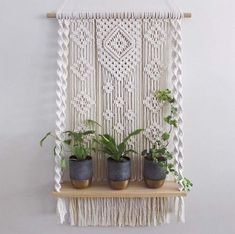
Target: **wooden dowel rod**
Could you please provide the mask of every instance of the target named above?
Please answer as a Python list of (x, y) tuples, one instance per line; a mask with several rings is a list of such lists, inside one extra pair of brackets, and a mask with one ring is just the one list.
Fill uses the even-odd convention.
[(185, 12), (183, 13), (184, 17), (185, 18), (192, 18), (192, 13), (190, 12)]
[[(54, 12), (48, 12), (46, 15), (47, 18), (56, 18), (56, 13)], [(183, 14), (185, 19), (186, 18), (191, 18), (192, 17), (192, 13), (190, 12), (185, 12)]]
[(56, 18), (56, 13), (54, 12), (49, 12), (46, 14), (47, 18)]

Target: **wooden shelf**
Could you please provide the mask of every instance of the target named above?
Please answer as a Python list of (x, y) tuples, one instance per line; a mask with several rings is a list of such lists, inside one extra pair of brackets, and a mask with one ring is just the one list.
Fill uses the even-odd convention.
[(53, 196), (57, 197), (78, 198), (136, 198), (155, 197), (186, 196), (186, 192), (182, 191), (179, 191), (176, 183), (172, 181), (166, 181), (162, 187), (157, 189), (151, 189), (145, 187), (144, 182), (131, 182), (126, 190), (111, 190), (107, 183), (99, 183), (93, 182), (91, 187), (84, 189), (77, 189), (73, 188), (70, 182), (66, 182), (62, 184), (61, 192), (52, 192)]

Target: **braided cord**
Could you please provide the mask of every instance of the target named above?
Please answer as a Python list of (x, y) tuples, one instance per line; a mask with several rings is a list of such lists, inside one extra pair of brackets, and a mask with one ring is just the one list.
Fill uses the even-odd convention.
[(57, 62), (58, 66), (57, 73), (58, 78), (57, 79), (57, 88), (56, 92), (57, 96), (56, 104), (57, 108), (56, 115), (57, 116), (56, 123), (56, 128), (55, 132), (56, 134), (55, 163), (55, 189), (58, 193), (61, 188), (61, 179), (62, 175), (61, 164), (61, 152), (62, 152), (61, 148), (62, 132), (65, 131), (66, 123), (66, 101), (67, 95), (66, 91), (67, 87), (68, 68), (69, 40), (69, 19), (58, 19), (59, 26), (58, 35), (59, 35), (58, 42), (59, 47), (58, 52), (58, 58)]
[(176, 102), (175, 107), (176, 107), (178, 111), (177, 112), (176, 119), (178, 123), (178, 127), (175, 129), (174, 134), (173, 140), (174, 148), (174, 160), (175, 168), (179, 175), (179, 189), (182, 190), (183, 188), (183, 161), (183, 120), (182, 97), (182, 45), (181, 28), (181, 24), (180, 20), (176, 19), (175, 20), (171, 20), (172, 30), (172, 42), (173, 46), (172, 51), (172, 82), (173, 86), (172, 90), (174, 99), (175, 98)]

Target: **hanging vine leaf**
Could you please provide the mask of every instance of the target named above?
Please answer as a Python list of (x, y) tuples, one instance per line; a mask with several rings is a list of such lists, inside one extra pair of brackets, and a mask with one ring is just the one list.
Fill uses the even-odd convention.
[(42, 148), (43, 143), (49, 135), (50, 136), (51, 136), (51, 132), (50, 132), (46, 133), (46, 134), (40, 141), (40, 145)]

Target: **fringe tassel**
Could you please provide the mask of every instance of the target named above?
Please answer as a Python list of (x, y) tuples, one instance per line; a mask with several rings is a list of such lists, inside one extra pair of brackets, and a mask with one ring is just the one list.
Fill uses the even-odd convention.
[(180, 197), (176, 197), (175, 200), (175, 216), (177, 217), (177, 221), (181, 223), (185, 223), (185, 208), (184, 199), (181, 195)]
[(179, 205), (178, 209), (179, 207), (178, 218), (178, 222), (185, 223), (185, 208), (184, 199), (181, 195), (181, 197), (179, 197)]
[[(116, 226), (118, 227), (129, 226), (133, 227), (138, 226), (155, 226), (167, 223), (169, 223), (171, 214), (174, 210), (172, 206), (174, 198), (161, 197), (159, 198), (90, 198), (75, 198), (63, 199), (59, 198), (57, 204), (57, 211), (60, 219), (60, 223), (64, 223), (67, 211), (66, 206), (66, 200), (68, 201), (70, 225), (74, 226), (75, 225), (83, 227), (90, 226)], [(175, 212), (178, 222), (184, 222), (184, 201), (183, 197), (177, 197), (175, 200)]]
[(63, 224), (65, 221), (65, 217), (67, 213), (66, 203), (65, 199), (61, 198), (58, 198), (57, 201), (57, 214), (59, 218), (61, 224)]

